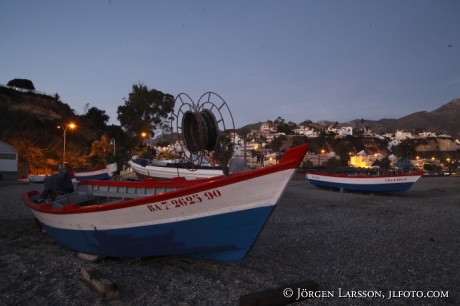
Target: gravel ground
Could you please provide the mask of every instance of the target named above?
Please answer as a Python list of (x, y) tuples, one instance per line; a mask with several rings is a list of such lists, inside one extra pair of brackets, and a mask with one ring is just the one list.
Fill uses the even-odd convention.
[[(283, 288), (289, 284), (310, 280), (316, 281), (325, 293), (334, 297), (315, 298), (295, 303), (299, 305), (460, 305), (460, 177), (421, 178), (404, 196), (379, 196), (345, 193), (319, 189), (302, 180), (294, 180), (289, 183), (281, 200), (248, 256), (239, 263), (226, 263), (179, 257), (174, 257), (147, 265), (136, 259), (111, 258), (95, 263), (80, 259), (77, 253), (58, 245), (45, 233), (36, 232), (32, 213), (23, 205), (20, 194), (34, 189), (41, 191), (44, 185), (0, 185), (0, 305), (225, 305), (238, 305), (240, 296), (272, 288)], [(120, 286), (119, 299), (110, 302), (102, 301), (79, 278), (79, 269), (86, 266), (93, 267), (117, 280)], [(399, 295), (422, 294), (449, 294), (446, 298), (429, 298), (403, 297), (388, 299), (391, 291), (404, 291)], [(353, 294), (376, 292), (383, 294), (384, 298), (364, 298), (342, 297)], [(292, 288), (297, 296), (299, 288)]]

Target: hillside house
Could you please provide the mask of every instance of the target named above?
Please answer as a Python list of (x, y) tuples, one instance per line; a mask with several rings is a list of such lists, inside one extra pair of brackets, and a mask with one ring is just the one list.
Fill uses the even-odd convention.
[(401, 130), (402, 131), (397, 130), (395, 135), (395, 139), (400, 140), (408, 139), (412, 138), (412, 134), (409, 132), (405, 132)]
[(271, 128), (271, 126), (269, 122), (265, 122), (261, 124), (260, 129), (260, 130), (265, 132), (269, 132)]
[(310, 137), (318, 137), (319, 135), (319, 133), (314, 130), (307, 130), (304, 134), (305, 136)]
[(304, 135), (307, 130), (308, 132), (308, 127), (302, 126), (304, 125), (301, 125), (297, 126), (294, 130), (295, 134), (302, 135)]
[(424, 138), (433, 137), (437, 137), (435, 133), (431, 132), (421, 132), (423, 133), (419, 133), (419, 137)]
[(350, 160), (349, 163), (351, 166), (365, 168), (370, 168), (375, 161), (380, 159), (383, 158), (383, 155), (379, 153), (368, 155), (363, 151), (361, 151), (354, 156), (350, 156)]

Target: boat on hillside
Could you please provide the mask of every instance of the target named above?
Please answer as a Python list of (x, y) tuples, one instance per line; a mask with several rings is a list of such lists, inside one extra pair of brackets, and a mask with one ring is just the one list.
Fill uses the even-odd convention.
[(83, 170), (77, 170), (72, 172), (71, 174), (77, 181), (96, 180), (110, 180), (113, 175), (113, 173), (117, 171), (117, 163), (113, 163), (106, 166), (103, 166), (91, 169)]
[(370, 170), (366, 172), (349, 172), (333, 173), (307, 172), (306, 177), (313, 186), (326, 188), (337, 189), (343, 191), (351, 191), (386, 194), (393, 194), (400, 195), (405, 193), (423, 174), (423, 172), (407, 173), (400, 171), (384, 171)]
[(74, 192), (50, 197), (45, 196), (36, 190), (22, 194), (22, 199), (50, 236), (60, 244), (76, 251), (90, 254), (114, 257), (140, 257), (174, 255), (179, 255), (224, 261), (238, 261), (244, 258), (254, 244), (258, 236), (308, 149), (308, 145), (302, 145), (287, 151), (277, 165), (208, 179), (190, 180), (183, 178), (176, 178), (169, 182), (154, 182), (151, 178), (140, 182), (112, 181), (85, 181), (78, 184)]

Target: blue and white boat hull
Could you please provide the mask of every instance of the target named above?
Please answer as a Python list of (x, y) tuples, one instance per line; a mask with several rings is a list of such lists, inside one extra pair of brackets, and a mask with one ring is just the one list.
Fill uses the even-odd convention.
[(118, 164), (114, 163), (101, 168), (85, 171), (76, 172), (75, 171), (74, 176), (77, 181), (98, 180), (107, 180), (111, 179), (112, 176), (115, 171), (117, 171), (117, 165)]
[(404, 194), (422, 175), (422, 173), (412, 174), (383, 175), (367, 176), (362, 175), (350, 176), (341, 174), (307, 173), (307, 178), (311, 184), (320, 187), (353, 191), (388, 194)]
[(233, 174), (228, 177), (220, 176), (202, 180), (191, 180), (179, 179), (169, 182), (155, 182), (148, 180), (141, 182), (101, 181), (87, 181), (79, 183), (74, 193), (60, 196), (42, 204), (38, 204), (40, 193), (36, 191), (29, 192), (22, 195), (23, 200), (52, 238), (62, 245), (79, 252), (114, 257), (139, 257), (173, 255), (182, 255), (226, 261), (240, 261), (252, 247), (288, 183), (309, 147), (305, 145), (288, 151), (278, 165), (250, 171)]

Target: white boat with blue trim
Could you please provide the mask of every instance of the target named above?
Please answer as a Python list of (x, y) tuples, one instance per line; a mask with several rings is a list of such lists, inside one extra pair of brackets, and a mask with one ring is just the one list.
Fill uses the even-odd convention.
[(308, 149), (308, 144), (287, 150), (279, 164), (265, 168), (199, 180), (174, 179), (170, 182), (154, 182), (151, 178), (140, 182), (106, 181), (85, 181), (78, 184), (74, 192), (44, 199), (37, 190), (22, 194), (22, 198), (49, 235), (61, 245), (79, 252), (112, 257), (140, 257), (174, 255), (180, 255), (224, 261), (238, 261), (244, 258), (254, 244), (258, 236)]
[(405, 193), (423, 174), (423, 172), (409, 173), (398, 172), (376, 173), (338, 173), (335, 174), (327, 173), (307, 172), (306, 177), (312, 185), (319, 187), (343, 190), (344, 191), (351, 191), (386, 194), (393, 194), (400, 195)]
[(193, 168), (193, 166), (187, 167), (181, 164), (180, 161), (154, 161), (154, 163), (150, 163), (145, 159), (141, 159), (135, 156), (128, 163), (135, 173), (138, 179), (142, 180), (148, 178), (152, 178), (158, 181), (169, 181), (176, 177), (183, 177), (187, 179), (202, 179), (217, 176), (223, 173), (221, 169), (216, 169), (210, 166), (206, 167), (201, 166), (193, 171), (188, 170), (189, 168)]
[(112, 178), (113, 174), (113, 173), (117, 171), (117, 163), (112, 163), (114, 164), (108, 164), (108, 165), (95, 168), (87, 170), (73, 171), (72, 173), (74, 177), (77, 181), (96, 180), (108, 180)]

